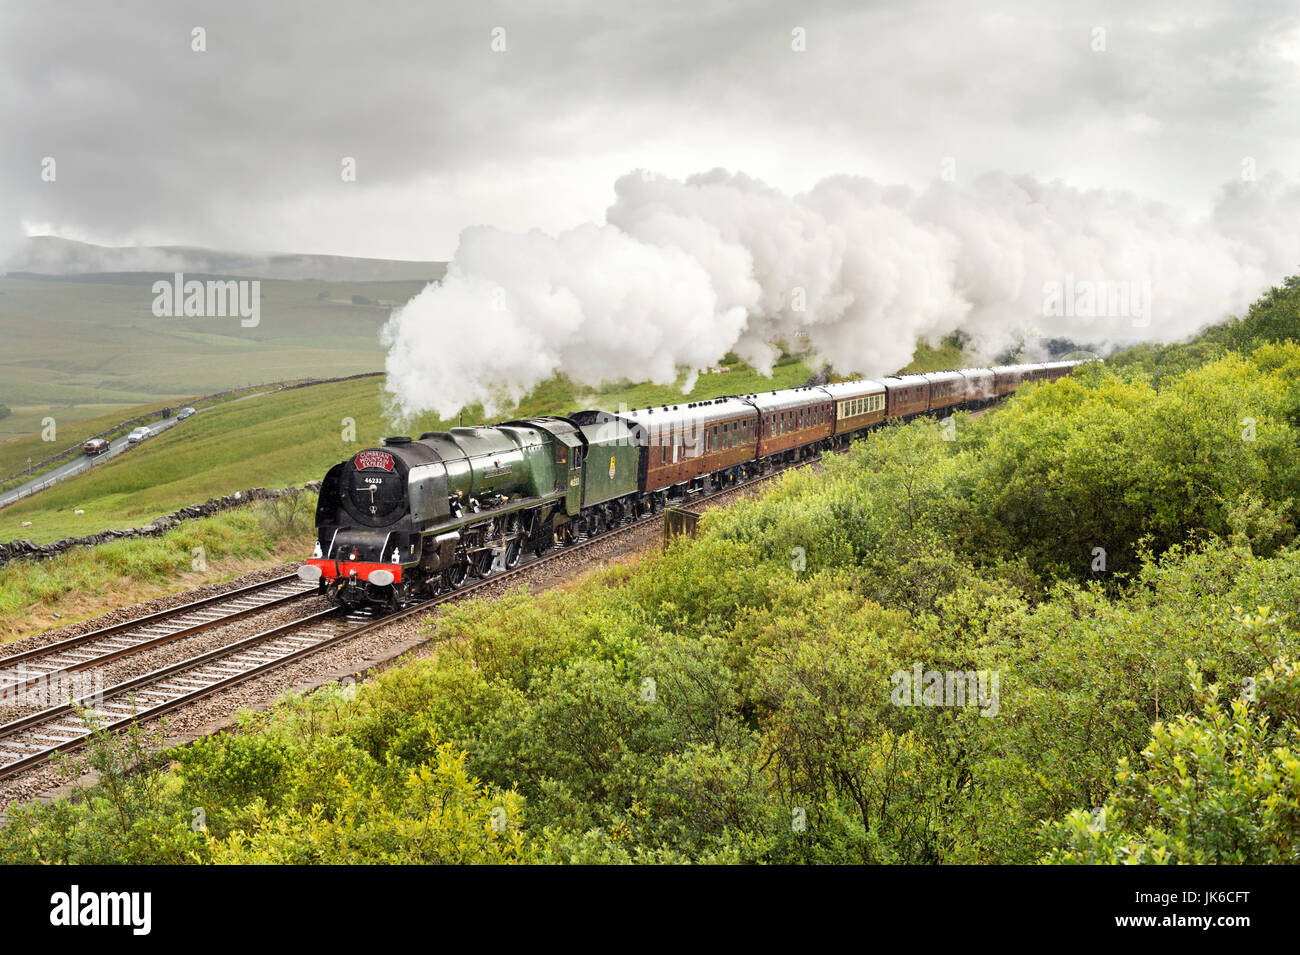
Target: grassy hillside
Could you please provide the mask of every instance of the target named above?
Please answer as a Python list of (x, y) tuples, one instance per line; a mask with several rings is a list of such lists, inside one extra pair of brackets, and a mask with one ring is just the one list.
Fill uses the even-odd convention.
[[(164, 409), (169, 408), (173, 410), (186, 405), (201, 409), (263, 391), (273, 386), (255, 385), (250, 388), (233, 391), (215, 398), (198, 396), (136, 406), (117, 408), (81, 420), (69, 421), (62, 416), (56, 417), (56, 441), (45, 442), (42, 429), (0, 442), (0, 476), (23, 471), (28, 456), (33, 460), (31, 475), (35, 476), (67, 462), (67, 458), (41, 469), (36, 469), (36, 464), (59, 452), (81, 444), (89, 437), (107, 431), (115, 437), (131, 429), (122, 425), (141, 416), (155, 416), (160, 421)], [(29, 478), (26, 472), (8, 481), (0, 481), (0, 490), (23, 484)]]
[[(0, 358), (0, 401), (16, 413), (0, 423), (0, 431), (21, 431), (48, 413), (61, 420), (75, 421), (83, 404), (102, 410), (151, 403), (289, 377), (336, 377), (380, 368), (383, 352), (376, 336), (393, 306), (403, 304), (422, 289), (422, 282), (343, 283), (315, 281), (262, 281), (260, 325), (243, 329), (238, 318), (160, 318), (152, 315), (152, 282), (171, 275), (127, 273), (69, 278), (0, 277), (0, 339), (6, 343)], [(377, 304), (353, 305), (353, 295)]]
[[(383, 415), (382, 378), (376, 377), (280, 392), (215, 406), (106, 464), (0, 511), (0, 540), (25, 538), (41, 542), (113, 528), (136, 527), (180, 507), (251, 486), (280, 487), (320, 478), (332, 464), (394, 432)], [(594, 395), (561, 379), (550, 380), (505, 417), (557, 413), (588, 407), (643, 406), (650, 403), (702, 399), (724, 394), (800, 384), (811, 375), (808, 366), (791, 355), (781, 360), (769, 380), (738, 363), (726, 365), (727, 373), (702, 375), (688, 397), (675, 386), (619, 385)], [(403, 430), (414, 434), (457, 424), (430, 416), (409, 423)], [(355, 420), (355, 442), (343, 441), (344, 418)], [(472, 408), (464, 416), (465, 423), (479, 423), (484, 418)]]
[(912, 361), (900, 372), (908, 374), (931, 372), (966, 367), (972, 363), (964, 351), (964, 341), (960, 335), (951, 335), (941, 340), (937, 346), (933, 346), (925, 339), (918, 340)]
[[(185, 523), (158, 537), (126, 539), (88, 548), (75, 548), (46, 561), (13, 561), (0, 567), (0, 643), (104, 613), (109, 610), (155, 597), (237, 577), (273, 562), (300, 559), (310, 546), (314, 495), (304, 495), (296, 512), (284, 507), (274, 509), (262, 502)], [(193, 548), (204, 548), (205, 562), (200, 569), (193, 566)]]
[[(0, 487), (4, 486), (3, 478), (24, 468), (29, 457), (36, 463), (84, 441), (88, 437), (115, 426), (124, 420), (146, 413), (157, 413), (175, 402), (155, 402), (138, 406), (88, 405), (65, 409), (46, 409), (41, 413), (33, 412), (4, 419), (3, 424), (22, 432), (0, 442)], [(47, 415), (54, 417), (56, 424), (55, 442), (46, 442), (41, 436), (41, 419)], [(77, 412), (85, 413), (85, 417), (76, 417)]]

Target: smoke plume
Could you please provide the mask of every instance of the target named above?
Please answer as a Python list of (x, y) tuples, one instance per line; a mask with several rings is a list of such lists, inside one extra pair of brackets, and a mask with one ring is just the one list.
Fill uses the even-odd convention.
[(590, 388), (623, 379), (664, 384), (717, 363), (730, 350), (766, 373), (779, 353), (774, 343), (805, 344), (840, 373), (889, 374), (909, 362), (917, 341), (961, 331), (981, 361), (1011, 346), (1063, 338), (1101, 350), (1138, 341), (1177, 341), (1243, 307), (1300, 265), (1300, 185), (1274, 175), (1224, 186), (1209, 216), (1194, 220), (1165, 205), (1120, 192), (1085, 190), (1023, 176), (990, 174), (964, 185), (937, 181), (922, 192), (849, 176), (828, 177), (805, 194), (789, 196), (741, 173), (716, 170), (681, 181), (637, 171), (619, 178), (605, 224), (586, 224), (558, 235), (465, 229), (447, 275), (394, 313), (383, 333), (390, 391), (402, 416), (432, 410), (447, 418), (473, 402), (493, 411), (508, 407), (557, 371)]

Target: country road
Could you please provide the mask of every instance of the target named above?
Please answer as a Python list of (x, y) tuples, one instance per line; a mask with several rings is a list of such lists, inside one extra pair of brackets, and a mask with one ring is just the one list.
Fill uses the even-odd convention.
[[(67, 479), (83, 473), (128, 451), (132, 446), (124, 435), (111, 441), (108, 451), (93, 457), (82, 454), (14, 488), (0, 493), (0, 509)], [(159, 434), (182, 423), (179, 419), (173, 416), (144, 426), (149, 428), (151, 434), (145, 441), (151, 440)], [(279, 389), (273, 388), (236, 397), (195, 411), (196, 415), (219, 405), (242, 401), (272, 393)]]
[[(131, 446), (125, 435), (110, 442), (109, 450), (94, 457), (80, 455), (52, 469), (15, 488), (0, 493), (0, 509), (17, 501), (108, 461), (129, 450)], [(147, 425), (152, 433), (146, 441), (180, 423), (177, 418), (173, 417)]]

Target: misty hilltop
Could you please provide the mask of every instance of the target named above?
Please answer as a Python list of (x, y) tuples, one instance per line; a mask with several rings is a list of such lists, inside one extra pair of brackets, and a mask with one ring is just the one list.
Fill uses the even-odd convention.
[(331, 255), (225, 251), (183, 246), (105, 246), (53, 236), (30, 236), (20, 243), (0, 266), (8, 273), (67, 276), (107, 273), (155, 273), (178, 272), (286, 280), (316, 280), (338, 282), (385, 282), (430, 281), (442, 277), (446, 263), (427, 261), (408, 261)]

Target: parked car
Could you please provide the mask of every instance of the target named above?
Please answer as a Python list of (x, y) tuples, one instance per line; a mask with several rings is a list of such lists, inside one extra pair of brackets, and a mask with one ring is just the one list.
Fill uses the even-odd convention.
[(196, 409), (188, 406), (183, 408), (178, 412), (177, 417), (178, 420), (183, 420), (196, 413)]
[(96, 438), (86, 441), (83, 445), (83, 451), (86, 455), (95, 456), (104, 453), (110, 449), (110, 445), (107, 440), (100, 438)]
[(131, 444), (136, 444), (151, 436), (153, 433), (149, 428), (141, 426), (135, 429), (128, 434), (128, 442)]

